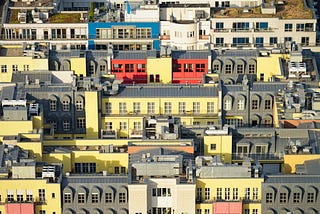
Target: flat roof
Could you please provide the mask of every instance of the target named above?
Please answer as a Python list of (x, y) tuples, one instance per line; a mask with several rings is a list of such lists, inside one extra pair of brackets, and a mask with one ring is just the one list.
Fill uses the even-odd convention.
[(284, 4), (275, 4), (276, 12), (275, 14), (262, 14), (260, 6), (252, 8), (248, 8), (247, 11), (249, 12), (244, 12), (244, 8), (215, 8), (213, 16), (216, 18), (269, 18), (292, 19), (310, 19), (314, 18), (313, 15), (312, 11), (310, 8), (306, 8), (303, 0), (286, 0)]
[(23, 56), (23, 51), (21, 47), (19, 48), (10, 48), (0, 47), (0, 56), (5, 56), (12, 57)]

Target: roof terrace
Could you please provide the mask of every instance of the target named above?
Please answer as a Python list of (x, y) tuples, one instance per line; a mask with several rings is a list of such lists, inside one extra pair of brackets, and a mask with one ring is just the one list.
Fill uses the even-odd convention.
[[(313, 15), (312, 10), (306, 6), (304, 0), (287, 0), (282, 2), (278, 1), (278, 4), (274, 4), (268, 0), (265, 3), (258, 7), (248, 8), (218, 8), (214, 10), (214, 17), (217, 18), (269, 18), (292, 19), (310, 19), (314, 18)], [(270, 12), (265, 13), (264, 11), (270, 9), (274, 9), (275, 9), (273, 13), (268, 13)]]

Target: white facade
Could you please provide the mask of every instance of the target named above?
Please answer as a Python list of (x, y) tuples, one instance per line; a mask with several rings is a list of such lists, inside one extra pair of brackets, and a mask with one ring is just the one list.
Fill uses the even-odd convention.
[(316, 19), (290, 19), (268, 18), (213, 18), (212, 21), (212, 28), (211, 32), (212, 42), (214, 47), (231, 47), (236, 46), (261, 47), (273, 47), (286, 42), (295, 42), (304, 46), (314, 46), (316, 42)]
[(159, 6), (157, 5), (145, 4), (147, 5), (142, 5), (138, 7), (134, 8), (132, 8), (130, 13), (128, 13), (128, 10), (125, 10), (125, 21), (128, 22), (158, 22), (159, 20)]
[(131, 184), (128, 185), (129, 195), (132, 197), (129, 197), (129, 213), (169, 213), (170, 210), (172, 214), (173, 213), (195, 213), (195, 205), (194, 201), (195, 195), (195, 184), (181, 183), (179, 178), (147, 178), (143, 183)]
[(206, 21), (192, 22), (194, 21), (186, 22), (180, 22), (160, 21), (160, 38), (162, 46), (169, 46), (173, 49), (182, 50), (202, 50), (207, 49), (210, 42), (210, 21)]

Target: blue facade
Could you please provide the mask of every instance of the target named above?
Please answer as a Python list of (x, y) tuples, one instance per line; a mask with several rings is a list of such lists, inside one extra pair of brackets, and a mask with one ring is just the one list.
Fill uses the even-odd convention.
[(88, 34), (89, 38), (88, 45), (89, 49), (94, 49), (94, 40), (92, 39), (96, 39), (96, 29), (99, 28), (111, 28), (114, 26), (134, 26), (137, 28), (151, 28), (151, 37), (153, 40), (153, 46), (155, 50), (159, 50), (160, 48), (160, 43), (159, 39), (160, 31), (160, 23), (158, 22), (105, 22), (107, 23), (101, 22), (91, 22), (93, 23), (88, 23)]

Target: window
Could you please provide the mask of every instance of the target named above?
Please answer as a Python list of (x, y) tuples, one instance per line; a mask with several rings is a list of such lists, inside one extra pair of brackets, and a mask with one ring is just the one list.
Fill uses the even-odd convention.
[(193, 113), (196, 114), (200, 114), (200, 102), (193, 102)]
[(218, 64), (214, 64), (213, 67), (213, 69), (215, 72), (220, 71), (220, 65)]
[(233, 188), (233, 200), (238, 200), (238, 188)]
[(26, 201), (31, 202), (33, 201), (33, 195), (29, 193), (27, 193), (26, 197)]
[(265, 109), (267, 110), (271, 109), (271, 100), (265, 100)]
[(234, 22), (232, 26), (233, 30), (236, 31), (244, 31), (249, 30), (249, 22)]
[(314, 31), (313, 27), (313, 23), (306, 23), (305, 26), (305, 31), (310, 32)]
[(196, 72), (205, 72), (205, 64), (196, 64)]
[(172, 103), (170, 102), (165, 102), (164, 105), (165, 109), (164, 107), (164, 113), (167, 114), (171, 114), (172, 112)]
[(63, 111), (69, 111), (70, 109), (70, 104), (69, 100), (63, 100), (62, 103)]
[(307, 203), (314, 203), (315, 202), (314, 198), (315, 200), (315, 194), (312, 192), (308, 192), (307, 195)]
[(269, 42), (270, 45), (273, 45), (278, 43), (278, 38), (276, 37), (270, 37)]
[(137, 64), (137, 72), (145, 72), (146, 66), (146, 64)]
[(231, 110), (231, 99), (226, 99), (224, 103), (224, 110), (228, 111)]
[(156, 74), (156, 80), (155, 80), (158, 84), (160, 81), (160, 75)]
[(210, 209), (205, 209), (205, 214), (210, 214)]
[(119, 203), (126, 203), (126, 194), (124, 193), (119, 193)]
[(126, 167), (122, 167), (120, 168), (121, 170), (121, 174), (126, 174)]
[(45, 210), (41, 210), (40, 209), (39, 214), (46, 214), (46, 211)]
[(232, 65), (230, 64), (226, 64), (225, 67), (225, 73), (227, 74), (231, 74), (232, 69)]
[(304, 31), (305, 31), (305, 24), (296, 24), (296, 30), (297, 32)]
[(222, 37), (217, 37), (216, 40), (216, 45), (219, 46), (223, 46), (224, 44), (224, 38)]
[(230, 200), (230, 188), (225, 188), (225, 200)]
[(155, 103), (153, 102), (148, 102), (147, 105), (148, 114), (155, 114)]
[(252, 100), (252, 110), (257, 110), (258, 108), (258, 100)]
[(119, 167), (117, 166), (115, 167), (114, 168), (114, 174), (120, 174)]
[(125, 72), (131, 72), (129, 73), (134, 72), (134, 64), (125, 64)]
[(154, 75), (149, 75), (149, 82), (151, 83), (155, 82), (154, 79)]
[(9, 202), (13, 202), (14, 200), (14, 195), (12, 194), (8, 194), (7, 197), (7, 201)]
[(63, 130), (66, 131), (70, 131), (70, 121), (68, 120), (64, 120), (63, 123)]
[(98, 203), (99, 201), (99, 197), (98, 193), (92, 193), (91, 197), (92, 201), (92, 203)]
[(78, 128), (82, 129), (86, 127), (85, 120), (85, 118), (77, 118), (77, 125), (76, 123), (77, 127)]
[(310, 45), (309, 44), (309, 37), (301, 37), (301, 45), (306, 46)]
[(75, 172), (78, 173), (95, 173), (96, 171), (96, 163), (75, 163)]
[(257, 22), (256, 25), (256, 29), (259, 30), (268, 30), (268, 22)]
[(245, 45), (249, 44), (249, 38), (247, 37), (235, 37), (237, 38), (233, 38), (233, 45)]
[(273, 203), (273, 193), (266, 193), (266, 203)]
[(17, 194), (17, 202), (23, 202), (23, 195), (19, 194)]
[(193, 72), (193, 64), (184, 64), (184, 72)]
[(106, 102), (105, 105), (105, 113), (108, 114), (112, 114), (112, 103), (108, 102)]
[(18, 65), (12, 65), (12, 71), (14, 72), (18, 71)]
[(201, 201), (202, 197), (202, 188), (197, 188), (196, 193), (196, 200)]
[(263, 47), (264, 42), (264, 38), (262, 37), (257, 37), (255, 41), (257, 47)]
[(210, 188), (205, 188), (205, 200), (210, 200)]
[(285, 193), (281, 192), (280, 194), (279, 201), (281, 203), (287, 203), (287, 193)]
[(300, 193), (293, 193), (293, 203), (300, 203), (301, 202), (300, 199)]
[(245, 100), (243, 99), (239, 99), (238, 102), (238, 110), (242, 111), (243, 110), (245, 109)]
[(141, 122), (134, 122), (133, 126), (134, 124), (134, 130), (137, 131), (141, 131), (142, 130), (141, 126)]
[(216, 149), (216, 144), (210, 144), (210, 149), (215, 151)]
[(284, 37), (284, 42), (291, 42), (292, 41), (292, 37)]
[(186, 103), (184, 102), (179, 102), (179, 114), (185, 114), (186, 112)]
[(120, 102), (119, 105), (119, 113), (122, 114), (126, 114), (127, 113), (127, 109), (126, 104), (125, 102)]
[(50, 100), (50, 111), (56, 111), (57, 109), (57, 101), (55, 100)]
[(248, 69), (249, 74), (254, 74), (255, 72), (255, 64), (249, 64)]
[(40, 189), (38, 190), (39, 194), (39, 201), (41, 202), (45, 202), (45, 189)]
[(64, 196), (64, 203), (71, 203), (71, 194), (69, 193), (65, 193)]
[(120, 130), (126, 130), (127, 128), (127, 122), (120, 122)]
[(250, 209), (245, 208), (247, 209), (244, 210), (244, 214), (250, 214)]
[(224, 23), (222, 22), (217, 22), (216, 25), (216, 29), (224, 29)]
[(293, 25), (291, 24), (285, 24), (285, 32), (291, 32), (293, 27)]
[(77, 100), (76, 103), (76, 111), (82, 111), (83, 109), (83, 101), (81, 100)]
[(172, 65), (173, 67), (173, 72), (181, 72), (181, 64), (174, 64)]
[(207, 114), (214, 114), (214, 102), (207, 102)]
[(217, 188), (217, 200), (221, 200), (222, 198), (222, 188)]
[(113, 127), (112, 122), (105, 122), (105, 129), (109, 131), (111, 131)]
[(197, 209), (196, 212), (196, 214), (202, 214), (202, 210), (201, 209)]
[(262, 146), (257, 145), (256, 147), (255, 145), (256, 154), (265, 154), (267, 150), (267, 147), (264, 145), (260, 145)]
[(135, 114), (139, 114), (141, 110), (140, 109), (140, 102), (134, 102), (133, 105), (133, 111)]
[(250, 188), (245, 188), (245, 198), (246, 200), (250, 200)]
[(78, 193), (78, 203), (85, 203), (85, 194), (83, 193)]
[(258, 200), (258, 188), (253, 188), (253, 198), (251, 199), (255, 200)]
[(244, 68), (243, 64), (238, 64), (237, 67), (237, 72), (238, 74), (242, 74), (244, 72)]
[(105, 202), (108, 203), (112, 203), (113, 201), (113, 194), (111, 193), (106, 193), (105, 196)]
[(258, 209), (253, 209), (252, 212), (252, 214), (258, 214)]

